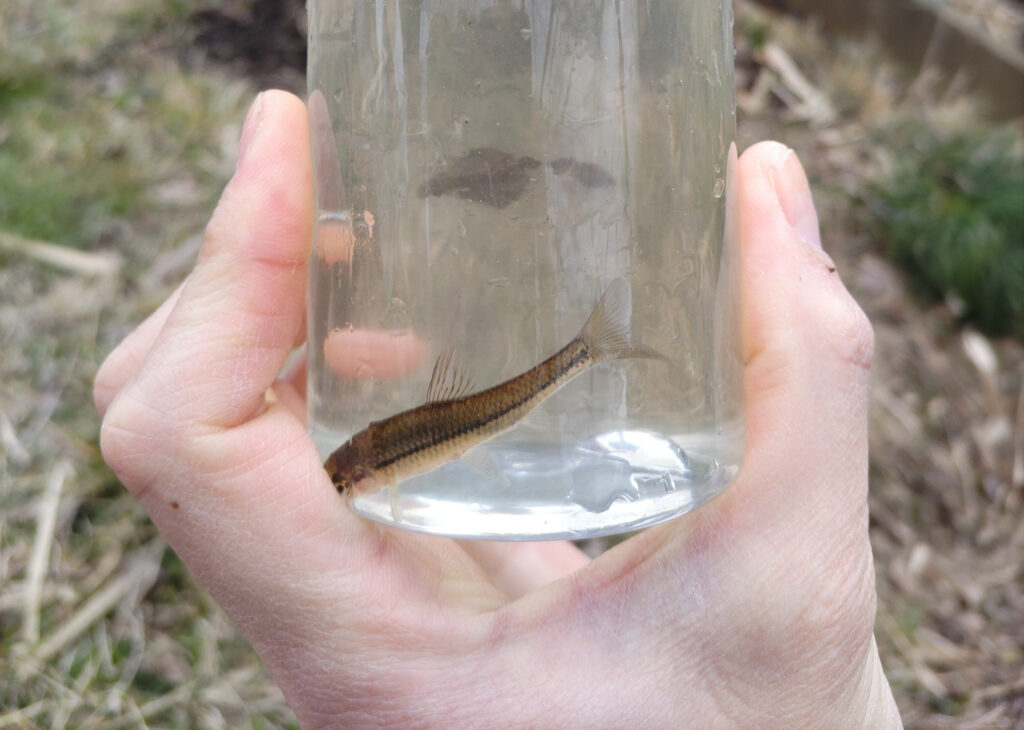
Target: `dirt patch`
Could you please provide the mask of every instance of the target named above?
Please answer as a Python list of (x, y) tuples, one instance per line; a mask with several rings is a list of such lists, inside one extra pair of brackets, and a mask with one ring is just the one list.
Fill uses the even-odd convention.
[(304, 0), (253, 0), (248, 2), (223, 3), (196, 11), (188, 20), (195, 34), (191, 52), (200, 52), (202, 60), (227, 67), (232, 73), (252, 79), (261, 88), (283, 88), (301, 95), (305, 94), (306, 48), (306, 10)]

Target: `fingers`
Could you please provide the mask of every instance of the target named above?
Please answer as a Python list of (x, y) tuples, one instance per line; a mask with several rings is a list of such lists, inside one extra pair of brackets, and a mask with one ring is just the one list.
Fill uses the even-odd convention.
[[(711, 620), (705, 604), (715, 605), (724, 637), (731, 637), (733, 619), (741, 620), (755, 604), (764, 616), (781, 609), (786, 618), (762, 623), (778, 629), (797, 615), (808, 616), (812, 605), (837, 626), (852, 612), (861, 620), (873, 609), (870, 552), (867, 536), (867, 391), (873, 335), (866, 317), (844, 287), (831, 259), (822, 251), (816, 215), (804, 172), (795, 155), (781, 144), (763, 143), (748, 149), (738, 161), (736, 199), (740, 216), (742, 349), (745, 361), (746, 449), (739, 477), (724, 494), (691, 516), (648, 531), (603, 556), (578, 574), (578, 583), (586, 589), (608, 586), (614, 597), (621, 582), (610, 578), (649, 576), (649, 583), (684, 586), (671, 598), (705, 623)], [(870, 620), (850, 623), (870, 632)]]
[(301, 331), (305, 306), (306, 270), (312, 212), (312, 182), (304, 106), (298, 98), (282, 92), (264, 92), (254, 105), (243, 131), (238, 170), (227, 186), (210, 223), (197, 264), (175, 300), (165, 304), (108, 359), (98, 379), (96, 400), (105, 412), (101, 432), (102, 455), (157, 524), (175, 550), (218, 599), (250, 630), (263, 621), (280, 623), (289, 612), (315, 611), (309, 596), (260, 611), (263, 596), (286, 595), (286, 586), (308, 586), (310, 594), (321, 590), (329, 567), (341, 565), (337, 552), (347, 529), (357, 530), (356, 519), (330, 487), (313, 444), (298, 417), (293, 373), (287, 373), (276, 395), (266, 396)]
[[(305, 303), (306, 261), (309, 247), (312, 196), (304, 105), (292, 95), (272, 91), (261, 94), (254, 104), (244, 130), (238, 167), (209, 223), (197, 265), (153, 342), (150, 357), (155, 366), (139, 368), (124, 390), (146, 396), (124, 398), (125, 404), (145, 400), (145, 411), (153, 417), (215, 428), (231, 427), (249, 419), (263, 408), (263, 397), (301, 333)], [(102, 379), (104, 395), (123, 377), (130, 359), (117, 356)], [(162, 384), (154, 384), (153, 377), (164, 379)]]
[[(318, 462), (299, 421), (275, 417), (270, 420), (285, 430), (275, 433), (276, 443), (266, 434), (256, 434), (253, 440), (194, 449), (194, 439), (246, 422), (266, 409), (266, 394), (301, 333), (305, 306), (305, 276), (312, 202), (311, 176), (304, 107), (299, 99), (283, 92), (264, 92), (253, 105), (243, 130), (239, 163), (210, 222), (197, 265), (177, 294), (162, 306), (108, 358), (97, 377), (96, 400), (103, 417), (101, 444), (106, 460), (151, 513), (187, 498), (203, 499), (202, 483), (210, 474), (234, 467), (240, 473), (272, 468), (270, 456), (283, 458), (290, 448), (310, 456), (314, 467)], [(251, 475), (246, 483), (251, 495), (259, 491)], [(309, 479), (322, 477), (310, 466)], [(293, 399), (285, 392), (285, 405), (294, 406)]]

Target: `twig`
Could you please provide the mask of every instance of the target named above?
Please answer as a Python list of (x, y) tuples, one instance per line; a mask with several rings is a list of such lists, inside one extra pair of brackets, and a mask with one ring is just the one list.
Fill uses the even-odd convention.
[(0, 442), (3, 446), (8, 458), (17, 465), (22, 465), (28, 462), (31, 457), (29, 453), (19, 440), (15, 431), (13, 424), (5, 413), (0, 413)]
[[(185, 702), (192, 696), (195, 690), (195, 682), (190, 682), (181, 685), (172, 691), (135, 708), (139, 716), (144, 720)], [(101, 727), (107, 730), (113, 730), (138, 722), (138, 717), (131, 715), (125, 715), (115, 720), (102, 718), (88, 727)]]
[(948, 25), (981, 46), (990, 53), (1015, 69), (1019, 72), (1024, 73), (1024, 53), (1008, 44), (995, 42), (984, 30), (973, 23), (961, 12), (940, 0), (913, 0), (914, 3), (932, 12), (940, 22)]
[(163, 538), (156, 538), (135, 553), (123, 572), (90, 597), (74, 614), (36, 648), (31, 657), (32, 661), (26, 661), (19, 673), (24, 674), (34, 670), (36, 664), (46, 661), (102, 617), (123, 599), (134, 592), (140, 593), (156, 579), (159, 566), (159, 559), (164, 547)]
[(921, 686), (936, 697), (945, 697), (948, 693), (948, 689), (931, 669), (926, 666), (918, 657), (918, 653), (892, 617), (885, 614), (879, 614), (878, 620), (879, 624), (887, 634), (898, 651), (904, 658)]
[(1011, 484), (1011, 490), (1007, 498), (1005, 507), (1007, 512), (1014, 512), (1024, 491), (1024, 363), (1020, 368), (1020, 385), (1012, 440), (1014, 454), (1012, 463)]
[(1024, 690), (1024, 676), (1013, 681), (987, 687), (977, 690), (971, 692), (970, 698), (972, 702), (980, 703)]
[(32, 704), (0, 715), (0, 728), (15, 726), (23, 727), (27, 726), (31, 726), (34, 717), (47, 710), (52, 703), (50, 700), (41, 700)]
[(100, 253), (80, 251), (54, 243), (26, 238), (0, 230), (0, 249), (11, 251), (64, 270), (83, 275), (106, 276), (114, 275), (120, 270), (121, 262), (120, 257), (112, 253)]
[(54, 531), (61, 492), (65, 479), (73, 474), (73, 469), (70, 463), (62, 459), (54, 467), (50, 473), (47, 485), (39, 503), (38, 518), (32, 551), (28, 565), (24, 596), (22, 632), (23, 638), (28, 644), (35, 644), (39, 639), (39, 607), (48, 560), (51, 552)]
[(797, 103), (791, 103), (792, 111), (805, 119), (824, 125), (836, 120), (837, 114), (828, 98), (804, 76), (788, 53), (776, 43), (770, 42), (764, 46), (764, 62), (777, 73), (783, 85), (797, 97)]
[[(0, 612), (23, 610), (26, 599), (27, 588), (25, 583), (10, 582), (6, 585), (0, 597)], [(74, 589), (66, 584), (55, 585), (44, 581), (41, 590), (40, 602), (47, 600), (54, 600), (62, 602), (67, 602), (73, 600), (75, 593)]]

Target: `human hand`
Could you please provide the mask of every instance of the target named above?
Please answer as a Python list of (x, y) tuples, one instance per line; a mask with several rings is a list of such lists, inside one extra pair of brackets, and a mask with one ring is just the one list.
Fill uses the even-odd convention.
[(237, 170), (212, 217), (196, 267), (181, 288), (110, 355), (95, 379), (103, 455), (199, 580), (240, 626), (271, 670), (304, 727), (898, 727), (900, 722), (871, 637), (876, 598), (867, 523), (867, 386), (872, 347), (871, 328), (820, 248), (817, 221), (804, 175), (794, 154), (774, 142), (754, 146), (740, 158), (737, 187), (741, 217), (747, 452), (740, 477), (725, 493), (693, 514), (640, 533), (591, 562), (570, 543), (463, 543), (391, 529), (358, 518), (336, 494), (302, 422), (304, 380), (300, 371), (279, 374), (287, 355), (303, 339), (307, 259), (312, 215), (310, 154), (304, 105), (284, 92), (264, 92), (245, 121)]

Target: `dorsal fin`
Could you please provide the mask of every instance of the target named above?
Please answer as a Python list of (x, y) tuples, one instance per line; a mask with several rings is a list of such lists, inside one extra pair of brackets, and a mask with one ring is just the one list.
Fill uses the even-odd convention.
[(474, 388), (471, 379), (467, 376), (465, 367), (462, 357), (454, 346), (450, 346), (441, 351), (435, 363), (431, 378), (428, 385), (426, 399), (427, 403), (452, 400), (462, 397), (472, 392)]

